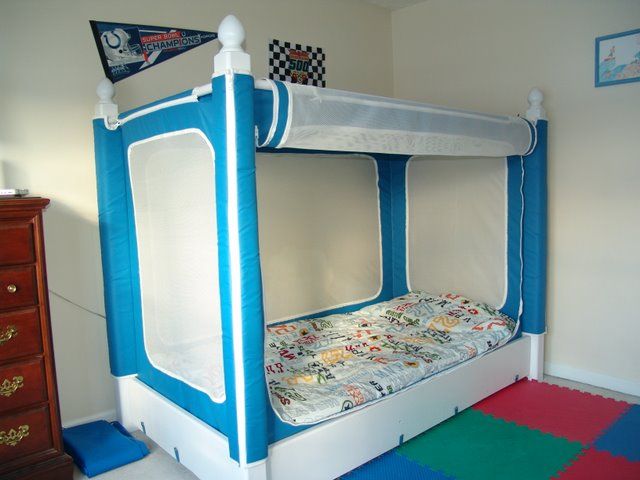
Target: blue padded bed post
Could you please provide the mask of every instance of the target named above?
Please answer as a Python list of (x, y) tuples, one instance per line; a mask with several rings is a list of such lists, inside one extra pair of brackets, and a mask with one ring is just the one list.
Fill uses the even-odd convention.
[[(216, 197), (218, 222), (220, 285), (222, 314), (225, 385), (227, 400), (235, 413), (232, 427), (228, 433), (230, 456), (242, 465), (257, 462), (267, 457), (267, 389), (264, 376), (264, 324), (259, 250), (255, 164), (254, 79), (248, 75), (227, 73), (213, 78), (213, 107), (224, 111), (226, 142), (216, 148)], [(234, 116), (226, 109), (230, 106), (228, 95), (233, 95)], [(239, 249), (239, 266), (231, 251), (235, 248)], [(235, 151), (230, 151), (231, 141), (235, 141)], [(233, 202), (237, 202), (237, 210), (232, 209)], [(241, 348), (238, 341), (237, 334), (241, 335)], [(237, 177), (233, 184), (232, 173)], [(237, 215), (237, 225), (232, 219)]]
[(104, 285), (105, 308), (106, 312), (110, 367), (114, 376), (126, 376), (137, 372), (136, 350), (133, 311), (129, 248), (129, 225), (126, 188), (127, 178), (121, 129), (111, 130), (107, 129), (103, 119), (95, 119), (93, 123), (94, 129), (99, 224)]
[(235, 74), (234, 79), (234, 89), (236, 113), (237, 176), (238, 184), (238, 219), (241, 275), (243, 355), (245, 386), (246, 447), (246, 460), (248, 464), (265, 459), (268, 454), (267, 423), (267, 388), (264, 373), (264, 318), (258, 232), (257, 190), (256, 183), (254, 102), (254, 78), (249, 75)]
[(375, 154), (379, 180), (378, 185), (380, 201), (380, 218), (382, 234), (383, 288), (381, 300), (387, 300), (407, 293), (406, 250), (406, 221), (407, 217), (406, 204), (406, 167), (410, 156), (383, 154)]
[(546, 331), (546, 320), (547, 232), (547, 120), (538, 120), (536, 124), (537, 140), (535, 148), (532, 153), (525, 157), (524, 166), (525, 171), (524, 182), (524, 191), (525, 203), (523, 233), (523, 254), (524, 262), (523, 297), (522, 330), (527, 333), (540, 334)]

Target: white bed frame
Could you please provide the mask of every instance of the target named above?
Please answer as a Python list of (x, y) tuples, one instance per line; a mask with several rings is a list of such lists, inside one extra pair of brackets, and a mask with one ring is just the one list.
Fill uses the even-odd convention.
[[(228, 441), (225, 436), (141, 382), (136, 376), (116, 377), (118, 418), (129, 431), (141, 429), (161, 447), (202, 480), (330, 480), (346, 473), (438, 424), (486, 397), (525, 377), (541, 381), (543, 374), (544, 334), (526, 334), (494, 351), (466, 362), (422, 381), (388, 398), (335, 419), (323, 422), (269, 446), (268, 459), (242, 466), (230, 459)], [(234, 18), (230, 28), (240, 28), (219, 37), (224, 46), (215, 59), (215, 71), (219, 73), (229, 70), (250, 73), (249, 57), (240, 46), (244, 38), (242, 26)], [(117, 107), (113, 101), (113, 85), (102, 82), (98, 88), (99, 103), (96, 107), (96, 117), (108, 120), (117, 116)], [(534, 89), (530, 92), (527, 118), (533, 122), (545, 117), (540, 90)], [(309, 452), (321, 453), (322, 458), (310, 465)], [(211, 87), (201, 87), (194, 95), (207, 93)]]
[[(541, 372), (537, 360), (541, 358), (540, 346), (544, 339), (543, 335), (525, 335), (486, 355), (472, 359), (458, 366), (427, 379), (382, 401), (335, 419), (324, 422), (271, 445), (267, 460), (241, 467), (229, 457), (227, 438), (214, 429), (162, 396), (133, 376), (116, 378), (118, 394), (118, 414), (124, 426), (130, 430), (141, 429), (161, 447), (202, 480), (331, 480), (340, 476), (427, 430), (492, 394), (525, 377), (540, 379)], [(322, 453), (321, 461), (309, 466), (309, 452)]]

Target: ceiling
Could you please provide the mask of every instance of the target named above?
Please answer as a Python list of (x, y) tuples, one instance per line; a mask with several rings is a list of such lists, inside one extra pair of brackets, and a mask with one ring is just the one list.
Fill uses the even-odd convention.
[(416, 4), (421, 3), (426, 0), (361, 0), (365, 2), (386, 8), (390, 10), (395, 10)]

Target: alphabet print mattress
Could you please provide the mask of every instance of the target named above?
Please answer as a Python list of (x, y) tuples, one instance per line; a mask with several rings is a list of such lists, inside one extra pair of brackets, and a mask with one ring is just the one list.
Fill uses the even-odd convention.
[(414, 291), (395, 299), (371, 305), (355, 312), (268, 326), (265, 347), (265, 368), (273, 409), (284, 422), (297, 425), (311, 424), (343, 414), (349, 410), (383, 398), (457, 364), (478, 356), (507, 343), (516, 332), (517, 322), (490, 306), (474, 302), (459, 295), (445, 294), (437, 296), (420, 291)]

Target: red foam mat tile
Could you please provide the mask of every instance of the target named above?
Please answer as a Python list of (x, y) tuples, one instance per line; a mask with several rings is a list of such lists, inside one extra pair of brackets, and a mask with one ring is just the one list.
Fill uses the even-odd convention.
[(613, 456), (608, 452), (602, 452), (591, 448), (583, 452), (569, 467), (562, 472), (557, 473), (554, 478), (560, 480), (578, 480), (595, 479), (618, 480), (636, 480), (640, 479), (640, 462), (631, 462), (623, 457), (617, 456)]
[(524, 379), (476, 404), (473, 408), (481, 411), (486, 414), (571, 440), (587, 444), (592, 443), (603, 430), (609, 426), (623, 413), (629, 408), (630, 404), (554, 385)]

